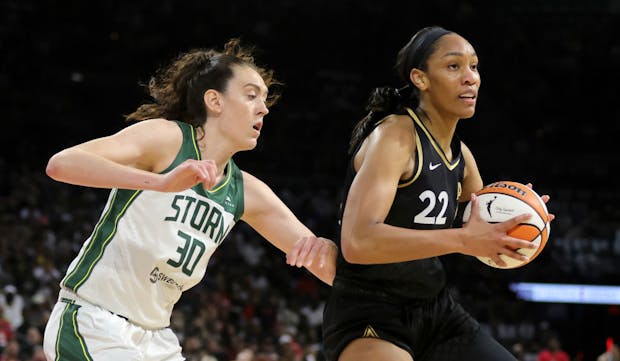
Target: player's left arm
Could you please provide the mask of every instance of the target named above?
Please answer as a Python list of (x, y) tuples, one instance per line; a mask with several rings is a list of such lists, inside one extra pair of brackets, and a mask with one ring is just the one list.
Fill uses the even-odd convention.
[(279, 249), (286, 253), (288, 264), (306, 268), (317, 277), (330, 286), (334, 280), (337, 251), (337, 247), (331, 240), (315, 236), (292, 212), (266, 184), (247, 172), (243, 172), (244, 196), (244, 213), (241, 219), (247, 223), (262, 236)]

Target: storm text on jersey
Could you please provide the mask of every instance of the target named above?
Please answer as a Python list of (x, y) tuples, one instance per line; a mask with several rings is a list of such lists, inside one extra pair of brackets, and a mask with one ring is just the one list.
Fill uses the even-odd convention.
[(218, 207), (204, 199), (198, 199), (194, 197), (185, 195), (176, 195), (173, 200), (171, 205), (172, 211), (171, 215), (165, 217), (165, 221), (180, 222), (188, 225), (194, 229), (207, 235), (214, 243), (219, 244), (226, 234), (226, 229), (222, 212)]

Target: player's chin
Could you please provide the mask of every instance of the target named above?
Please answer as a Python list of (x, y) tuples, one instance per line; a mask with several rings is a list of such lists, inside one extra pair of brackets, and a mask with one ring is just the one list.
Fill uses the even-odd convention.
[(461, 119), (467, 119), (473, 117), (475, 113), (475, 108), (474, 106), (466, 108), (462, 111), (459, 117)]
[(258, 142), (258, 138), (251, 138), (253, 139), (249, 139), (246, 143), (243, 150), (252, 150), (256, 148)]

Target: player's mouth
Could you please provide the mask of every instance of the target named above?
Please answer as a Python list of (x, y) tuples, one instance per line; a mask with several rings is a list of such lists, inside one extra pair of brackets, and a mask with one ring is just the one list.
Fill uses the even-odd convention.
[(262, 120), (261, 120), (257, 122), (253, 125), (253, 129), (259, 133), (259, 135), (262, 128), (263, 124)]
[(476, 94), (472, 92), (467, 92), (469, 93), (464, 93), (459, 95), (459, 99), (463, 100), (466, 103), (470, 105), (474, 105), (476, 102), (477, 96)]

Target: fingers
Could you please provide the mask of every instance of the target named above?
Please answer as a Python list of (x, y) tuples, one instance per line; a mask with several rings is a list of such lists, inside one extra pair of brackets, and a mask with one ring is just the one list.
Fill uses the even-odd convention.
[(208, 183), (207, 189), (210, 189), (215, 186), (217, 177), (217, 166), (216, 166), (214, 161), (210, 160), (209, 159), (205, 165), (206, 170), (210, 181)]
[(326, 263), (329, 251), (328, 244), (317, 237), (313, 236), (305, 236), (296, 241), (292, 248), (287, 254), (286, 258), (289, 265), (299, 267), (311, 267), (318, 258), (319, 267), (323, 267)]
[(327, 263), (328, 265), (330, 254), (330, 250), (334, 249), (336, 255), (338, 252), (337, 247), (329, 240), (325, 240), (327, 241), (322, 242), (322, 246), (320, 254), (320, 260), (319, 267), (323, 268)]
[(309, 254), (312, 247), (312, 242), (311, 237), (304, 237), (302, 238), (303, 242), (303, 246), (301, 248), (297, 257), (296, 263), (295, 265), (300, 268), (303, 267), (305, 263), (310, 263), (311, 265), (311, 259), (307, 259)]
[(471, 196), (471, 208), (470, 219), (477, 218), (481, 217), (480, 216), (480, 212), (478, 199), (475, 193), (472, 193)]
[(304, 266), (308, 267), (312, 265), (313, 259), (316, 255), (318, 251), (318, 247), (314, 247), (316, 242), (316, 237), (302, 237), (295, 243), (292, 249), (288, 252), (287, 257), (287, 263), (292, 266), (295, 266), (300, 268)]
[(206, 189), (210, 189), (214, 187), (216, 183), (217, 177), (217, 167), (213, 160), (203, 160), (198, 162), (201, 172), (202, 177), (201, 181)]
[(492, 264), (495, 264), (500, 267), (506, 267), (507, 265), (500, 256), (500, 254), (496, 254), (491, 257), (489, 257), (491, 261)]
[(526, 256), (521, 254), (515, 250), (511, 250), (507, 249), (505, 253), (503, 253), (504, 255), (514, 259), (522, 262), (526, 262), (529, 261), (529, 257)]
[(206, 169), (203, 167), (198, 163), (192, 163), (191, 165), (190, 163), (190, 168), (195, 175), (197, 182), (202, 182), (204, 183), (209, 181), (209, 175)]
[[(542, 195), (541, 198), (542, 200), (545, 204), (549, 202), (550, 198), (550, 196), (545, 194), (546, 195)], [(555, 215), (550, 213), (549, 214), (549, 221), (553, 221), (551, 220), (555, 219)]]
[(304, 266), (307, 268), (311, 266), (319, 253), (322, 247), (322, 243), (315, 238), (317, 240), (310, 245), (306, 245), (303, 250), (308, 252), (302, 252), (303, 259), (299, 259), (297, 263), (298, 267)]
[[(541, 195), (540, 198), (544, 201), (542, 202), (546, 203), (550, 200), (550, 196), (546, 194), (545, 195)], [(526, 186), (531, 189), (533, 189), (533, 187), (532, 183), (527, 183)]]
[(301, 238), (296, 241), (291, 249), (286, 255), (286, 263), (289, 265), (294, 266), (296, 265), (299, 252), (303, 246), (304, 242), (304, 238)]
[(529, 248), (533, 249), (537, 247), (537, 245), (528, 241), (519, 240), (519, 239), (512, 238), (509, 244), (512, 245), (500, 248), (498, 252), (489, 256), (488, 257), (493, 263), (500, 267), (506, 267), (507, 263), (504, 261), (505, 257), (508, 257), (516, 260), (520, 262), (528, 262), (530, 258), (518, 252), (519, 249), (525, 248)]
[(510, 250), (510, 251), (523, 248), (528, 248), (533, 249), (537, 247), (537, 245), (536, 244), (529, 241), (518, 238), (507, 236), (502, 240), (506, 249)]
[(188, 165), (189, 169), (194, 173), (195, 177), (195, 184), (202, 183), (205, 189), (210, 189), (214, 187), (216, 183), (217, 179), (217, 166), (213, 160), (203, 160), (199, 161), (193, 160), (189, 160)]
[(530, 214), (521, 214), (503, 222), (499, 223), (500, 229), (503, 231), (507, 231), (515, 227), (529, 219), (532, 215)]

